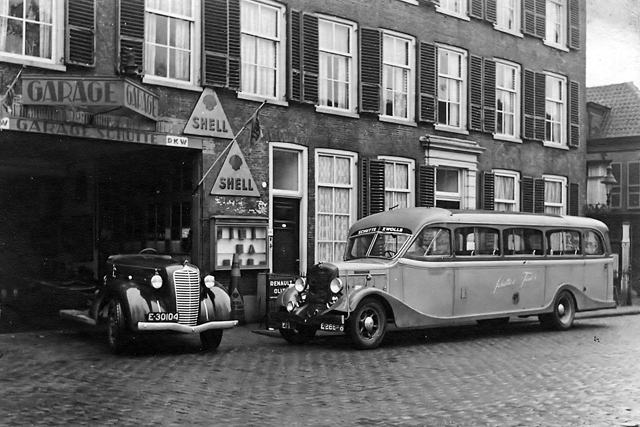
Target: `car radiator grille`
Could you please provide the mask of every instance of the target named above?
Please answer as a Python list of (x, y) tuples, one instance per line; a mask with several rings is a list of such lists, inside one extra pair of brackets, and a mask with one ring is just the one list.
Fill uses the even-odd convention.
[(179, 323), (191, 326), (197, 325), (199, 308), (200, 286), (200, 278), (199, 271), (189, 268), (184, 268), (174, 272), (174, 281), (176, 297), (176, 307), (179, 314)]

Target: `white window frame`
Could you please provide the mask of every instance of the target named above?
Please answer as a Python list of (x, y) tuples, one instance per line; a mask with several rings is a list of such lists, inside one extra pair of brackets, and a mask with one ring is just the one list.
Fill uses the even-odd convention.
[(513, 212), (520, 212), (520, 174), (517, 172), (509, 170), (495, 170), (493, 171), (496, 181), (498, 177), (499, 177), (513, 180), (514, 188), (513, 199), (502, 199), (497, 197), (497, 191), (495, 191), (494, 198), (494, 206), (494, 210), (498, 211), (495, 207), (498, 204), (510, 205), (512, 209), (506, 211)]
[[(252, 3), (274, 8), (278, 10), (277, 17), (277, 34), (275, 38), (271, 39), (275, 44), (276, 48), (275, 57), (276, 80), (275, 85), (275, 93), (273, 97), (245, 91), (241, 89), (238, 93), (238, 98), (243, 99), (259, 101), (266, 101), (270, 103), (285, 106), (289, 104), (285, 101), (286, 87), (286, 48), (285, 44), (286, 36), (285, 23), (286, 7), (282, 4), (267, 0), (240, 0), (241, 10), (242, 17), (242, 6), (246, 3)], [(241, 23), (241, 45), (243, 35), (260, 36), (255, 34), (251, 34), (243, 29)], [(241, 68), (245, 59), (241, 48)]]
[(348, 70), (348, 103), (347, 108), (341, 108), (322, 105), (322, 87), (323, 71), (322, 66), (320, 66), (318, 79), (319, 91), (318, 105), (316, 107), (316, 112), (341, 115), (356, 118), (360, 117), (357, 111), (358, 82), (357, 71), (358, 58), (357, 39), (357, 24), (353, 22), (334, 17), (318, 15), (319, 22), (318, 27), (319, 39), (322, 40), (321, 27), (321, 20), (336, 25), (341, 25), (349, 29), (349, 54), (346, 55), (342, 52), (322, 49), (319, 43), (319, 55), (322, 56), (323, 52), (333, 55), (343, 56), (347, 58)]
[[(463, 199), (463, 193), (464, 169), (448, 166), (441, 165), (436, 167), (435, 176), (435, 190), (436, 206), (438, 200), (460, 202), (460, 208), (462, 208), (464, 204)], [(437, 175), (439, 170), (452, 170), (456, 172), (458, 176), (458, 188), (456, 192), (452, 192), (438, 191), (438, 182)]]
[[(438, 122), (434, 126), (436, 130), (440, 130), (468, 135), (467, 124), (467, 115), (468, 67), (468, 54), (466, 50), (443, 45), (437, 45), (437, 51), (438, 59), (437, 84), (439, 88), (442, 83), (441, 79), (446, 79), (447, 82), (453, 82), (458, 85), (458, 92), (460, 97), (459, 104), (459, 124), (455, 126), (448, 123), (442, 123)], [(441, 65), (440, 56), (443, 51), (460, 57), (459, 75), (446, 74), (440, 72)], [(439, 113), (441, 98), (439, 92), (437, 97), (438, 108), (437, 106), (438, 120), (440, 120)], [(448, 106), (454, 103), (448, 99), (444, 99)]]
[[(568, 23), (567, 18), (567, 0), (546, 0), (546, 6), (545, 10), (546, 22), (545, 36), (544, 43), (548, 46), (563, 50), (568, 51), (567, 44)], [(555, 20), (551, 20), (553, 16), (557, 16)]]
[(547, 192), (545, 188), (545, 194), (544, 207), (546, 213), (548, 208), (560, 208), (561, 214), (567, 214), (567, 186), (568, 181), (566, 177), (559, 176), (553, 175), (542, 175), (543, 179), (545, 182), (553, 182), (561, 184), (561, 199), (562, 199), (561, 203), (555, 203), (547, 201)]
[[(52, 0), (51, 31), (51, 59), (6, 52), (0, 52), (0, 62), (4, 62), (60, 71), (66, 71), (66, 67), (64, 63), (65, 51), (65, 21), (66, 0)], [(6, 0), (0, 0), (4, 3)]]
[[(520, 133), (521, 119), (520, 121), (521, 89), (521, 67), (517, 64), (497, 59), (496, 60), (496, 131), (494, 135), (495, 139), (522, 143), (522, 139), (519, 137)], [(508, 94), (512, 94), (513, 98), (513, 112), (509, 113), (513, 115), (513, 133), (498, 133), (499, 126), (498, 122), (500, 118), (498, 112), (499, 112), (498, 105), (501, 93)], [(506, 68), (514, 70), (514, 88), (500, 87), (500, 81), (499, 77), (501, 68)]]
[(468, 8), (467, 4), (468, 0), (440, 0), (436, 7), (436, 11), (450, 16), (469, 21), (470, 19), (468, 15)]
[[(521, 0), (496, 0), (496, 23), (494, 26), (495, 29), (506, 33), (522, 37), (521, 28), (521, 17), (522, 13), (521, 6)], [(508, 25), (508, 19), (512, 19), (511, 26)]]
[[(348, 235), (348, 227), (356, 220), (357, 206), (357, 193), (358, 177), (357, 168), (358, 154), (348, 151), (325, 149), (317, 149), (315, 153), (315, 194), (316, 198), (315, 231), (315, 262), (327, 261), (328, 262), (342, 260), (344, 253), (337, 253), (336, 246), (345, 245)], [(349, 190), (350, 199), (347, 225), (345, 229), (340, 232), (334, 232), (333, 239), (329, 240), (320, 240), (320, 213), (319, 201), (320, 187), (331, 188), (340, 188)], [(319, 160), (321, 156), (325, 156), (345, 158), (350, 160), (350, 184), (346, 185), (338, 185), (320, 182)], [(334, 259), (318, 259), (321, 243), (330, 243), (334, 245), (333, 253)], [(333, 212), (328, 212), (324, 214), (336, 215), (335, 208)]]
[[(398, 194), (402, 193), (407, 195), (407, 207), (411, 207), (415, 206), (415, 161), (412, 159), (388, 156), (379, 156), (379, 160), (384, 160), (385, 164), (385, 210), (389, 210), (395, 206), (395, 197), (394, 200), (394, 204), (390, 205), (387, 202), (387, 194)], [(392, 165), (394, 166), (399, 165), (407, 167), (407, 188), (392, 187), (387, 185), (386, 176), (386, 169), (387, 165)]]
[[(155, 75), (148, 72), (144, 72), (143, 83), (197, 91), (202, 91), (200, 84), (201, 58), (201, 45), (202, 23), (201, 2), (196, 0), (187, 0), (192, 2), (193, 18), (183, 16), (175, 15), (162, 11), (147, 8), (147, 2), (145, 2), (145, 39), (144, 43), (145, 55), (145, 60), (151, 56), (148, 53), (149, 45), (153, 44), (148, 41), (148, 33), (150, 26), (149, 22), (151, 14), (155, 14), (172, 17), (187, 21), (191, 21), (189, 33), (190, 33), (190, 58), (191, 64), (188, 81)], [(146, 63), (144, 69), (148, 71)]]
[[(631, 195), (640, 193), (640, 189), (638, 189), (638, 183), (631, 184), (631, 165), (638, 165), (639, 171), (640, 173), (640, 161), (629, 161), (626, 166), (627, 166), (627, 174), (625, 183), (627, 191), (626, 192), (626, 200), (627, 206), (629, 210), (636, 210), (640, 209), (640, 205), (638, 206), (632, 206), (630, 202)], [(631, 186), (636, 187), (632, 193)]]
[[(415, 38), (404, 34), (386, 30), (382, 30), (382, 75), (381, 112), (378, 118), (382, 121), (413, 125), (417, 126), (415, 119), (415, 76), (416, 64), (415, 60), (416, 43)], [(406, 117), (386, 114), (386, 95), (387, 91), (386, 86), (387, 74), (391, 68), (396, 71), (401, 70), (407, 73), (406, 84), (407, 82), (406, 93)], [(385, 38), (390, 38), (398, 42), (407, 44), (408, 64), (400, 64), (396, 62), (389, 62), (385, 60), (384, 47), (384, 42)], [(400, 93), (397, 88), (393, 87), (394, 92)]]
[[(545, 73), (546, 77), (545, 86), (545, 130), (544, 145), (550, 147), (568, 149), (567, 142), (568, 125), (567, 108), (567, 78), (560, 75), (549, 73)], [(547, 133), (547, 127), (551, 124), (552, 131), (554, 123), (560, 123), (560, 130), (559, 141), (549, 140)], [(552, 85), (557, 83), (561, 83), (559, 97), (549, 96)], [(559, 117), (555, 117), (550, 109), (554, 105), (559, 112)], [(548, 115), (552, 119), (547, 119)]]

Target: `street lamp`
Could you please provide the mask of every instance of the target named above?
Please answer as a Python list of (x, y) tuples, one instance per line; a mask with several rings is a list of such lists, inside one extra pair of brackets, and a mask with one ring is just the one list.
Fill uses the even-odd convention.
[(606, 170), (607, 172), (606, 176), (602, 179), (601, 184), (602, 182), (605, 186), (606, 190), (606, 206), (609, 207), (610, 203), (610, 199), (611, 193), (613, 186), (618, 184), (616, 179), (612, 171), (612, 167), (608, 166)]

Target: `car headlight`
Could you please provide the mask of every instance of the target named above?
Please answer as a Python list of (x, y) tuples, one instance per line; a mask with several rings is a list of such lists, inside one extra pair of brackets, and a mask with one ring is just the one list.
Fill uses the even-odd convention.
[(294, 302), (290, 301), (289, 301), (286, 306), (286, 308), (288, 312), (292, 312), (295, 308), (296, 306)]
[(214, 276), (210, 275), (208, 275), (204, 277), (204, 282), (205, 286), (209, 289), (212, 289), (215, 285), (215, 280)]
[(330, 283), (330, 288), (331, 292), (335, 294), (339, 293), (342, 289), (343, 288), (343, 284), (340, 278), (334, 278)]
[(302, 277), (298, 277), (295, 282), (294, 286), (296, 291), (300, 293), (303, 292), (306, 288), (306, 284), (307, 286), (306, 280)]
[(159, 289), (162, 285), (163, 284), (163, 280), (161, 276), (160, 275), (156, 273), (151, 279), (151, 284), (155, 289)]

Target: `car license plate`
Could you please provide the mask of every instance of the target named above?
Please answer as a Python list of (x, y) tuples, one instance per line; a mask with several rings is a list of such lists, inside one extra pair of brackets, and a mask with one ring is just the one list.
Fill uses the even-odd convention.
[(151, 312), (147, 314), (147, 321), (152, 322), (179, 322), (179, 313), (175, 312)]
[(326, 323), (321, 323), (320, 325), (320, 329), (326, 331), (336, 331), (343, 332), (344, 330), (344, 326), (342, 325)]

